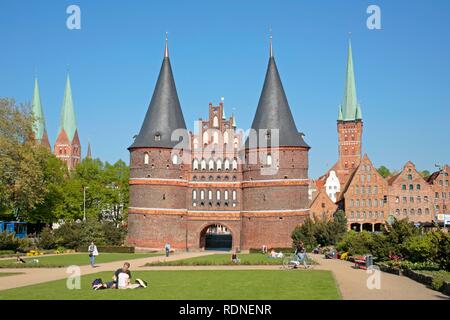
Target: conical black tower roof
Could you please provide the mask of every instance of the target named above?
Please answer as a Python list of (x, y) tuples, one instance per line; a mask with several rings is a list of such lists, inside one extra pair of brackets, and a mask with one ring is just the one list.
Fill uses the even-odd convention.
[(172, 148), (180, 142), (171, 140), (172, 132), (177, 129), (187, 129), (178, 97), (169, 57), (166, 38), (166, 44), (165, 53), (158, 79), (154, 91), (153, 95), (140, 131), (134, 142), (129, 148), (153, 147), (168, 148)]
[[(272, 51), (272, 46), (271, 44), (269, 62), (262, 91), (254, 119), (251, 127), (257, 132), (258, 138), (258, 146), (260, 145), (258, 133), (260, 129), (269, 131), (275, 129), (279, 129), (279, 146), (305, 147), (309, 148), (302, 136), (298, 131), (291, 112), (287, 99), (275, 61)], [(249, 141), (247, 138), (246, 147), (257, 147), (248, 145)], [(267, 145), (271, 144), (269, 139)]]

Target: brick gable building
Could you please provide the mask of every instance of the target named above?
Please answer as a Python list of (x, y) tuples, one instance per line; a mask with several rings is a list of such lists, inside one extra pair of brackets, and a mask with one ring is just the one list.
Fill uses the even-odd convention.
[[(238, 249), (260, 248), (263, 244), (269, 247), (291, 247), (291, 232), (309, 216), (308, 205), (308, 156), (309, 146), (305, 143), (294, 122), (270, 46), (270, 57), (264, 84), (249, 138), (244, 143), (242, 132), (237, 130), (235, 117), (225, 118), (223, 102), (217, 106), (210, 103), (208, 119), (198, 121), (198, 133), (187, 132), (172, 72), (166, 39), (166, 46), (162, 66), (148, 110), (139, 134), (130, 148), (130, 203), (128, 223), (128, 243), (139, 247), (160, 248), (167, 242), (177, 249), (198, 249), (207, 247), (206, 235), (213, 229), (227, 230), (231, 235), (231, 247)], [(180, 133), (181, 140), (171, 138), (174, 132)]]
[(338, 201), (339, 205), (346, 213), (349, 228), (358, 231), (362, 230), (373, 231), (380, 231), (388, 215), (388, 185), (385, 179), (379, 174), (366, 154), (349, 179), (344, 187), (339, 200)]
[(388, 201), (390, 214), (398, 219), (406, 218), (415, 223), (422, 223), (434, 221), (433, 196), (433, 191), (431, 186), (416, 169), (414, 164), (410, 161), (408, 161), (401, 172), (388, 178), (389, 190)]
[(450, 198), (450, 187), (449, 183), (450, 179), (450, 166), (446, 165), (440, 170), (435, 172), (428, 177), (427, 182), (432, 186), (433, 198), (432, 196), (436, 216), (435, 220), (442, 224), (444, 219), (443, 214), (449, 214)]

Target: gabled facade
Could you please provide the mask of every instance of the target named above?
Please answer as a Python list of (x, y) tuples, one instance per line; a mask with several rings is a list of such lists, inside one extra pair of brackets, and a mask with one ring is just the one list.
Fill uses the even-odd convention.
[(310, 212), (310, 216), (312, 220), (317, 221), (323, 220), (327, 221), (332, 219), (334, 214), (338, 210), (338, 206), (331, 200), (327, 194), (324, 189), (323, 189), (318, 192), (316, 196), (311, 203), (309, 208)]
[(367, 155), (364, 155), (363, 159), (348, 180), (342, 192), (339, 201), (339, 206), (346, 212), (349, 228), (358, 231), (362, 230), (373, 231), (379, 231), (385, 223), (389, 213), (388, 202), (388, 195), (389, 193), (388, 184), (384, 178), (379, 174)]
[(449, 211), (450, 203), (450, 187), (449, 183), (450, 179), (450, 167), (447, 165), (445, 165), (442, 171), (437, 171), (430, 175), (427, 179), (427, 181), (431, 186), (433, 194), (433, 197), (432, 197), (436, 215), (435, 220), (442, 223), (442, 214), (450, 214), (450, 209)]
[(434, 206), (432, 186), (428, 183), (416, 169), (414, 164), (410, 161), (408, 161), (401, 172), (389, 178), (388, 177), (389, 191), (388, 201), (389, 203), (389, 210), (390, 214), (398, 219), (408, 218), (408, 220), (417, 223), (422, 223), (434, 221)]

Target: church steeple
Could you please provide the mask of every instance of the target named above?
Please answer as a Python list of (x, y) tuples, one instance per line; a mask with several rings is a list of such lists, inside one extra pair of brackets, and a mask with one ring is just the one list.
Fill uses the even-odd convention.
[(91, 146), (89, 141), (88, 143), (88, 147), (86, 157), (86, 159), (92, 159)]
[(151, 147), (172, 148), (180, 142), (178, 141), (171, 141), (172, 132), (177, 129), (186, 129), (185, 122), (181, 108), (171, 67), (168, 50), (168, 40), (166, 35), (166, 41), (163, 60), (158, 79), (143, 123), (140, 131), (130, 148)]
[(61, 108), (60, 122), (58, 131), (59, 133), (64, 130), (70, 142), (73, 140), (75, 133), (77, 129), (76, 120), (72, 96), (72, 92), (71, 87), (69, 74), (67, 74), (65, 90), (63, 101)]
[(34, 86), (34, 91), (32, 105), (32, 112), (34, 117), (34, 121), (33, 130), (35, 134), (35, 138), (38, 143), (50, 149), (50, 145), (48, 139), (46, 128), (45, 120), (42, 103), (41, 103), (39, 86), (37, 77), (36, 76)]
[(74, 169), (81, 160), (81, 147), (77, 129), (72, 93), (69, 74), (67, 74), (64, 97), (61, 109), (60, 122), (58, 132), (58, 136), (55, 143), (54, 150), (55, 156), (65, 162), (70, 170)]
[(346, 74), (346, 80), (343, 101), (339, 111), (340, 117), (337, 119), (340, 121), (349, 121), (362, 120), (362, 114), (360, 106), (357, 100), (356, 85), (353, 62), (351, 41), (349, 39), (348, 50), (348, 54)]
[(254, 119), (252, 125), (252, 129), (255, 130), (259, 140), (259, 130), (266, 130), (279, 129), (279, 146), (309, 147), (303, 139), (302, 134), (298, 132), (297, 128), (292, 115), (276, 64), (272, 46), (272, 35), (270, 37), (269, 62), (262, 91)]

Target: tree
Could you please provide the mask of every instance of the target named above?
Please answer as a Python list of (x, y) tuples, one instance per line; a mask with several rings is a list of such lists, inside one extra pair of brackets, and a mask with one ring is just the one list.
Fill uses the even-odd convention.
[(339, 210), (333, 215), (333, 220), (328, 223), (329, 225), (330, 242), (331, 244), (335, 244), (339, 242), (343, 237), (344, 236), (348, 229), (347, 225), (347, 221), (344, 210)]
[(426, 170), (424, 170), (420, 172), (421, 176), (424, 178), (426, 178), (430, 176), (431, 175), (430, 171)]
[(391, 175), (391, 174), (390, 170), (385, 166), (384, 165), (380, 166), (377, 170), (380, 175), (384, 178), (385, 178)]
[(43, 201), (46, 191), (46, 187), (43, 181), (43, 173), (41, 168), (37, 159), (37, 155), (42, 148), (34, 143), (34, 136), (32, 128), (34, 119), (31, 113), (29, 106), (25, 105), (17, 106), (14, 100), (1, 98), (0, 101), (0, 213), (11, 215), (15, 219), (26, 219), (29, 212), (36, 208), (37, 205)]

